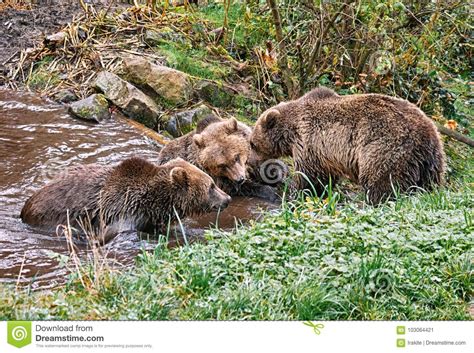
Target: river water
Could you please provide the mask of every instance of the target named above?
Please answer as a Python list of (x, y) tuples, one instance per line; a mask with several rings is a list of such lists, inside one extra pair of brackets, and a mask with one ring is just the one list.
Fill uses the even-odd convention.
[[(36, 190), (44, 185), (56, 175), (66, 168), (74, 165), (95, 163), (106, 165), (114, 164), (129, 156), (138, 155), (156, 162), (160, 146), (148, 133), (119, 119), (114, 119), (104, 124), (95, 124), (71, 118), (64, 107), (44, 100), (31, 94), (0, 90), (0, 283), (7, 282), (29, 285), (32, 289), (53, 287), (65, 282), (68, 271), (60, 259), (69, 254), (67, 242), (54, 234), (43, 232), (22, 223), (19, 215), (25, 201)], [(218, 219), (215, 213), (184, 221), (186, 240), (191, 241), (200, 238), (206, 228), (217, 226), (222, 229), (232, 229), (236, 223), (258, 218), (261, 209), (275, 207), (261, 200), (248, 198), (234, 197), (229, 207), (220, 214)], [(132, 266), (137, 253), (143, 249), (152, 249), (157, 240), (141, 234), (129, 233), (121, 234), (107, 246), (107, 257), (124, 266)], [(76, 243), (77, 251), (80, 258), (86, 259), (91, 254), (86, 244)], [(175, 240), (170, 245), (177, 245)]]

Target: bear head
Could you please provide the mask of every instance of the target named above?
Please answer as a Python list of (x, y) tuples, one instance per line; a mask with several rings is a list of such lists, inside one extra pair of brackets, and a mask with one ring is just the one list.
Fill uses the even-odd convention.
[(162, 166), (169, 168), (169, 176), (173, 192), (176, 192), (176, 203), (179, 207), (182, 213), (186, 215), (203, 213), (220, 209), (227, 207), (232, 198), (219, 188), (211, 177), (195, 166), (187, 162), (180, 158), (175, 158)]
[(204, 171), (214, 178), (219, 177), (226, 178), (231, 181), (240, 184), (247, 180), (246, 164), (250, 154), (250, 147), (248, 137), (242, 132), (236, 119), (232, 118), (211, 124), (201, 131), (193, 136), (193, 143), (198, 149), (197, 161)]
[(292, 152), (292, 147), (294, 140), (295, 132), (292, 126), (294, 122), (289, 121), (277, 106), (264, 112), (257, 121), (250, 137), (250, 142), (253, 158), (264, 160), (282, 157), (291, 156)]

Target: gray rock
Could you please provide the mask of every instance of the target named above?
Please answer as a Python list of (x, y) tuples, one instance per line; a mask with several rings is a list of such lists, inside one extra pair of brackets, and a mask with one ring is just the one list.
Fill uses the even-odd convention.
[(78, 100), (78, 98), (74, 91), (70, 89), (59, 90), (55, 95), (54, 93), (53, 99), (58, 102), (67, 104)]
[(160, 32), (153, 30), (146, 30), (143, 39), (145, 43), (151, 46), (157, 46), (162, 42), (163, 38)]
[(168, 27), (165, 27), (159, 30), (152, 30), (150, 29), (145, 32), (143, 39), (145, 43), (153, 47), (159, 46), (159, 45), (170, 41), (180, 43), (184, 43), (185, 39), (178, 33), (177, 33)]
[(94, 84), (95, 88), (103, 92), (107, 99), (108, 99), (121, 109), (124, 114), (148, 127), (152, 128), (156, 127), (160, 112), (160, 108), (150, 97), (146, 95), (140, 90), (131, 84), (112, 73), (106, 71), (102, 71), (98, 75)]
[(61, 31), (47, 36), (46, 37), (44, 41), (46, 45), (50, 46), (57, 47), (64, 43), (65, 40), (67, 36), (66, 32)]
[(135, 56), (124, 59), (123, 66), (124, 72), (126, 79), (141, 88), (154, 95), (156, 100), (162, 103), (176, 105), (184, 105), (189, 101), (192, 95), (192, 85), (188, 75), (180, 71), (160, 65), (153, 64), (142, 57)]
[(69, 107), (69, 111), (72, 115), (86, 120), (90, 120), (98, 122), (102, 122), (104, 120), (110, 119), (110, 115), (108, 102), (104, 95), (100, 94), (93, 94), (85, 99), (78, 101), (72, 103)]
[(178, 137), (183, 135), (193, 130), (197, 123), (208, 115), (213, 113), (211, 109), (205, 105), (201, 105), (194, 109), (181, 112), (177, 113), (170, 117), (166, 125), (165, 130), (174, 137)]
[(220, 84), (214, 82), (206, 81), (202, 80), (197, 83), (194, 89), (198, 97), (203, 100), (216, 107), (225, 108), (230, 107), (233, 103), (235, 94), (232, 90)]

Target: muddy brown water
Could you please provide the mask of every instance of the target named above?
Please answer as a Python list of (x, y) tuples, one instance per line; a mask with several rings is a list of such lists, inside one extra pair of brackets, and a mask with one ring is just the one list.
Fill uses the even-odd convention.
[[(19, 217), (22, 206), (26, 200), (33, 192), (47, 183), (56, 174), (73, 165), (94, 163), (106, 165), (114, 164), (129, 156), (139, 155), (153, 161), (157, 158), (159, 147), (146, 137), (144, 133), (120, 120), (114, 120), (102, 125), (95, 124), (71, 118), (64, 107), (43, 100), (31, 94), (0, 90), (0, 283), (8, 282), (29, 285), (34, 289), (53, 287), (65, 282), (68, 269), (60, 263), (61, 256), (69, 254), (67, 243), (64, 239), (53, 234), (33, 228), (23, 223)], [(229, 207), (218, 215), (214, 213), (183, 221), (187, 241), (192, 241), (199, 238), (208, 227), (217, 227), (224, 229), (232, 229), (236, 223), (243, 223), (259, 217), (262, 209), (274, 208), (275, 206), (258, 199), (234, 197)], [(137, 253), (143, 249), (152, 249), (158, 240), (153, 237), (135, 233), (125, 233), (117, 236), (107, 247), (107, 257), (115, 260), (123, 266), (131, 266)], [(79, 257), (85, 259), (91, 255), (86, 244), (76, 243)]]

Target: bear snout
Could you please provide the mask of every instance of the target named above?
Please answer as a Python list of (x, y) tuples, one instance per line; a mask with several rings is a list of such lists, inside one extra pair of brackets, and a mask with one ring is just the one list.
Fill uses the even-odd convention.
[(223, 209), (227, 208), (231, 201), (231, 197), (230, 196), (226, 196), (221, 204), (219, 208)]
[(243, 184), (245, 182), (246, 178), (244, 176), (240, 176), (236, 181), (239, 185)]
[(245, 166), (236, 163), (227, 173), (227, 177), (234, 182), (240, 185), (246, 181), (247, 177), (247, 171)]
[(222, 209), (227, 208), (231, 201), (232, 200), (230, 196), (225, 193), (225, 192), (218, 188), (216, 188), (216, 189), (213, 196), (212, 194), (211, 203), (211, 208), (214, 210)]

